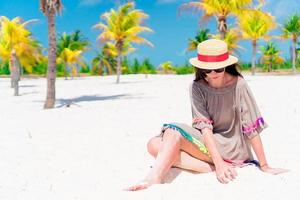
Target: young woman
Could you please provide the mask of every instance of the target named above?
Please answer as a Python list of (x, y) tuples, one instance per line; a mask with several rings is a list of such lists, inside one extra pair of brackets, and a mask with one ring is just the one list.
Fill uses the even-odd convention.
[[(215, 171), (217, 179), (222, 183), (227, 183), (236, 177), (237, 173), (234, 167), (243, 165), (250, 162), (256, 163), (262, 171), (273, 174), (278, 174), (288, 171), (284, 169), (273, 168), (268, 165), (259, 133), (267, 126), (260, 112), (250, 89), (240, 73), (236, 69), (238, 60), (236, 57), (229, 55), (226, 43), (220, 40), (211, 39), (198, 44), (198, 56), (190, 59), (190, 63), (196, 68), (195, 78), (190, 87), (190, 93), (192, 113), (193, 118), (192, 127), (186, 124), (176, 123), (163, 124), (161, 135), (152, 138), (148, 143), (148, 150), (156, 159), (153, 167), (145, 179), (137, 184), (126, 189), (132, 191), (144, 189), (154, 184), (159, 184), (164, 176), (172, 166), (199, 172), (210, 172)], [(251, 146), (254, 151), (258, 160), (258, 163), (253, 160), (253, 156), (251, 152)]]

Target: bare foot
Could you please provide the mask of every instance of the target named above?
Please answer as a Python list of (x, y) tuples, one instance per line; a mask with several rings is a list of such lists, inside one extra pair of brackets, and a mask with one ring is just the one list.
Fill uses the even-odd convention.
[(162, 182), (158, 181), (152, 181), (145, 180), (141, 181), (138, 183), (134, 185), (124, 189), (126, 191), (136, 191), (146, 189), (152, 185), (156, 184), (160, 184)]

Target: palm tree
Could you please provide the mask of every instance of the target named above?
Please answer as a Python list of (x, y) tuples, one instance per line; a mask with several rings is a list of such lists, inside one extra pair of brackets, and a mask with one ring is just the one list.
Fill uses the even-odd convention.
[(37, 20), (31, 20), (24, 22), (19, 16), (11, 20), (4, 16), (0, 16), (0, 57), (4, 62), (8, 62), (11, 73), (11, 86), (15, 88), (15, 95), (18, 95), (17, 89), (20, 73), (19, 67), (24, 67), (28, 72), (32, 72), (32, 66), (36, 64), (42, 56), (41, 53), (41, 48), (39, 44), (32, 36), (30, 31), (25, 28), (29, 25)]
[(261, 59), (261, 63), (268, 65), (268, 72), (271, 72), (274, 64), (279, 64), (283, 62), (283, 58), (279, 57), (280, 51), (277, 46), (272, 42), (270, 42), (260, 48), (263, 55)]
[(82, 51), (80, 50), (72, 50), (68, 48), (64, 48), (64, 50), (62, 51), (57, 59), (57, 63), (63, 63), (65, 67), (64, 71), (65, 79), (67, 79), (67, 70), (70, 69), (73, 73), (71, 73), (73, 79), (74, 72), (75, 73), (78, 73), (76, 68), (76, 64), (83, 64), (81, 55)]
[(256, 74), (255, 73), (256, 54), (257, 50), (257, 41), (262, 38), (266, 40), (270, 39), (270, 37), (266, 35), (270, 30), (275, 28), (276, 26), (275, 20), (273, 16), (271, 14), (265, 13), (259, 10), (248, 10), (241, 13), (243, 14), (239, 16), (239, 23), (238, 21), (239, 26), (241, 29), (242, 35), (244, 39), (248, 39), (252, 41), (252, 45), (253, 49), (252, 54), (252, 75)]
[(111, 43), (109, 42), (103, 46), (101, 50), (96, 52), (96, 57), (93, 58), (92, 63), (93, 71), (97, 71), (99, 75), (103, 75), (104, 73), (110, 75), (114, 74), (116, 70), (115, 71), (116, 61), (114, 58), (115, 58), (117, 54), (115, 48), (115, 46)]
[(193, 39), (189, 39), (188, 45), (188, 49), (187, 47), (186, 52), (191, 51), (193, 51), (197, 49), (198, 44), (204, 41), (209, 39), (209, 34), (208, 36), (209, 29), (201, 29)]
[(84, 51), (88, 50), (88, 47), (90, 44), (87, 38), (86, 38), (82, 35), (80, 30), (77, 30), (71, 34), (67, 34), (65, 31), (62, 35), (60, 35), (58, 40), (57, 43), (57, 56), (61, 55), (59, 54), (65, 49), (63, 48), (68, 48), (71, 50), (80, 50)]
[(148, 74), (155, 73), (155, 68), (151, 63), (149, 58), (145, 58), (143, 62), (142, 61), (141, 72), (145, 74), (145, 78), (148, 78)]
[(298, 40), (299, 35), (300, 37), (300, 16), (296, 14), (287, 19), (286, 22), (285, 22), (282, 30), (283, 32), (283, 37), (286, 38), (291, 38), (292, 42), (292, 61), (293, 73), (296, 73), (296, 47)]
[(64, 71), (65, 79), (67, 79), (67, 72), (70, 67), (72, 71), (76, 73), (77, 73), (77, 69), (76, 67), (78, 63), (83, 64), (81, 55), (83, 52), (88, 50), (89, 43), (87, 39), (83, 37), (79, 30), (78, 30), (71, 34), (68, 34), (64, 32), (59, 38), (57, 42), (57, 58), (58, 56), (57, 62), (59, 63), (63, 63), (64, 67)]
[[(221, 39), (224, 39), (227, 31), (227, 24), (226, 20), (229, 15), (236, 15), (240, 14), (241, 10), (242, 10), (250, 6), (253, 2), (253, 0), (200, 0), (197, 2), (191, 2), (182, 4), (180, 8), (180, 11), (188, 10), (197, 11), (203, 11), (204, 13), (201, 20), (202, 22), (206, 20), (208, 18), (214, 16), (216, 17), (218, 25), (218, 30), (221, 36)], [(258, 2), (262, 2), (262, 0), (261, 1)]]
[(48, 55), (48, 60), (47, 81), (47, 93), (46, 100), (44, 106), (45, 109), (53, 108), (55, 104), (55, 91), (56, 69), (56, 41), (55, 20), (55, 15), (57, 12), (61, 12), (63, 5), (62, 6), (61, 0), (40, 0), (40, 8), (43, 13), (47, 18), (48, 22), (48, 42), (49, 46)]
[[(234, 29), (230, 29), (225, 36), (224, 40), (227, 44), (228, 48), (228, 51), (233, 54), (239, 54), (239, 51), (237, 50), (241, 49), (244, 50), (244, 48), (238, 45), (239, 40), (243, 39), (239, 29), (237, 28), (232, 28)], [(217, 39), (221, 39), (221, 35), (219, 34), (217, 35), (212, 35), (212, 38)]]
[(102, 30), (102, 31), (98, 38), (102, 42), (113, 41), (117, 51), (117, 79), (116, 83), (119, 83), (120, 79), (121, 72), (122, 54), (124, 48), (124, 44), (128, 43), (130, 47), (130, 43), (137, 43), (139, 44), (144, 43), (150, 46), (154, 46), (149, 41), (143, 38), (138, 36), (141, 32), (154, 32), (150, 28), (141, 25), (144, 19), (148, 18), (148, 15), (143, 12), (143, 11), (135, 9), (135, 5), (133, 2), (129, 2), (119, 7), (118, 10), (111, 9), (110, 12), (104, 13), (101, 17), (104, 21), (97, 24), (93, 27)]
[[(116, 46), (114, 43), (110, 42), (106, 42), (105, 44), (100, 51), (98, 51), (96, 56), (92, 61), (93, 68), (95, 69), (97, 68), (96, 72), (97, 71), (99, 71), (99, 74), (102, 74), (102, 72), (106, 71), (108, 75), (115, 74), (116, 70), (117, 62), (118, 51)], [(127, 41), (125, 41), (123, 47), (122, 51), (122, 55), (125, 56), (135, 51), (136, 49), (132, 47), (130, 43)]]
[(159, 65), (159, 69), (162, 70), (163, 73), (166, 74), (173, 73), (174, 71), (174, 67), (172, 62), (171, 61), (168, 61), (164, 62)]
[(114, 73), (113, 66), (112, 68), (111, 62), (107, 56), (101, 52), (97, 51), (96, 54), (96, 55), (92, 60), (92, 70), (93, 72), (98, 74), (101, 75), (107, 74), (110, 75)]

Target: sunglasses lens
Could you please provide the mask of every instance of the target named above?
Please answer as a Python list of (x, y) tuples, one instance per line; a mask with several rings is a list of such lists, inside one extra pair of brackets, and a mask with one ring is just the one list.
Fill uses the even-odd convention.
[(225, 68), (220, 68), (222, 69), (218, 69), (214, 70), (216, 73), (220, 73), (224, 71)]
[(220, 69), (209, 70), (207, 69), (203, 70), (204, 72), (204, 73), (208, 74), (212, 72), (213, 71), (217, 72), (215, 73), (220, 73), (224, 71), (225, 69), (226, 68), (222, 68)]
[(206, 70), (208, 69), (204, 70), (204, 73), (207, 74), (211, 73), (213, 71), (211, 70)]

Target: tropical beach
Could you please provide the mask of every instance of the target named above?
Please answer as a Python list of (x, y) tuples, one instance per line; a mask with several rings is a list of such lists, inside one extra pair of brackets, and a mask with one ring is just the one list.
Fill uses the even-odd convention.
[[(300, 194), (297, 187), (300, 182), (300, 160), (298, 155), (300, 107), (300, 55), (300, 14), (297, 0), (288, 0), (287, 5), (279, 1), (267, 1), (201, 0), (197, 1), (179, 0), (136, 1), (62, 0), (42, 0), (38, 2), (5, 1), (0, 6), (0, 199), (10, 200), (59, 199), (196, 199), (298, 199)], [(227, 185), (220, 182), (217, 172), (201, 173), (172, 166), (160, 183), (139, 191), (125, 191), (128, 187), (145, 180), (145, 175), (156, 167), (154, 158), (149, 153), (149, 139), (160, 134), (164, 123), (184, 123), (194, 127), (194, 116), (191, 104), (190, 87), (200, 68), (206, 76), (202, 79), (208, 82), (210, 75), (221, 81), (221, 74), (228, 73), (229, 64), (219, 67), (202, 68), (189, 61), (193, 57), (199, 61), (211, 62), (213, 58), (219, 62), (229, 59), (229, 55), (238, 58), (239, 62), (235, 66), (251, 89), (263, 118), (268, 127), (259, 135), (263, 142), (267, 162), (256, 165), (250, 163), (235, 168), (238, 176)], [(209, 41), (223, 44), (225, 53), (214, 56), (202, 53), (199, 45)], [(291, 170), (285, 173), (272, 174), (276, 168)], [(255, 153), (255, 160), (266, 161)], [(264, 165), (270, 170), (263, 170)], [(214, 160), (212, 165), (218, 166)]]
[[(114, 199), (118, 198), (129, 199), (176, 199), (189, 198), (193, 199), (198, 196), (203, 196), (207, 199), (236, 199), (240, 198), (251, 199), (255, 198), (260, 199), (268, 198), (281, 199), (298, 199), (299, 193), (297, 189), (300, 179), (300, 164), (298, 146), (300, 139), (298, 132), (300, 114), (299, 99), (299, 76), (270, 76), (258, 75), (254, 77), (249, 75), (245, 76), (258, 101), (264, 117), (269, 126), (261, 135), (269, 161), (272, 166), (290, 169), (290, 172), (275, 176), (261, 172), (257, 167), (249, 166), (239, 169), (237, 179), (226, 185), (219, 183), (215, 177), (215, 173), (197, 174), (173, 168), (167, 176), (164, 184), (151, 187), (147, 190), (132, 192), (122, 191), (125, 187), (142, 179), (153, 164), (154, 160), (147, 152), (146, 145), (149, 138), (159, 133), (163, 123), (172, 122), (191, 123), (191, 117), (188, 92), (188, 87), (194, 76), (188, 75), (179, 76), (173, 75), (152, 75), (145, 79), (143, 75), (122, 76), (123, 83), (116, 85), (114, 76), (108, 76), (101, 79), (93, 77), (81, 78), (67, 82), (62, 78), (57, 80), (57, 108), (50, 110), (42, 110), (45, 79), (24, 79), (21, 84), (22, 92), (19, 99), (14, 98), (9, 87), (9, 79), (1, 79), (0, 85), (1, 91), (1, 136), (0, 195), (2, 199)], [(89, 86), (88, 90), (81, 85)]]

